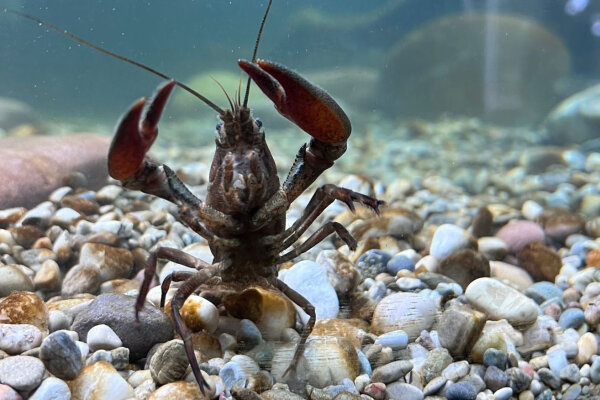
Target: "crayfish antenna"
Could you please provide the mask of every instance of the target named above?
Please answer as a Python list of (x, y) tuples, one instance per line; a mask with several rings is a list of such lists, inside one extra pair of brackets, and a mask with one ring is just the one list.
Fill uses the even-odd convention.
[[(256, 60), (257, 52), (261, 37), (264, 26), (272, 4), (272, 0), (269, 0), (265, 13), (261, 22), (254, 48), (252, 58), (253, 64)], [(250, 76), (247, 81), (247, 84), (244, 98), (243, 107), (246, 108), (248, 103), (249, 93), (251, 82)]]

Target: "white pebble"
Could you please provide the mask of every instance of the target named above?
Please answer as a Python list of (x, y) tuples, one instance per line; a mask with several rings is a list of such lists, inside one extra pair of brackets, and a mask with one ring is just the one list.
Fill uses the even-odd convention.
[(100, 349), (109, 350), (122, 346), (122, 341), (118, 336), (109, 326), (102, 324), (97, 325), (90, 329), (87, 335), (87, 344), (92, 352)]

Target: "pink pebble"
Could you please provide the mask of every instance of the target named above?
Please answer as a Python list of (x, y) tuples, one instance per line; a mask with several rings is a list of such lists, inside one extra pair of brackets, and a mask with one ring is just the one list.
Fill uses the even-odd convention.
[(4, 384), (0, 384), (0, 399), (5, 400), (23, 400), (21, 396), (12, 388), (9, 386)]
[(505, 225), (495, 235), (506, 243), (511, 253), (515, 254), (519, 252), (528, 244), (532, 242), (539, 242), (544, 243), (545, 239), (545, 235), (543, 230), (539, 225), (534, 222), (523, 220), (518, 220), (520, 221), (511, 222)]

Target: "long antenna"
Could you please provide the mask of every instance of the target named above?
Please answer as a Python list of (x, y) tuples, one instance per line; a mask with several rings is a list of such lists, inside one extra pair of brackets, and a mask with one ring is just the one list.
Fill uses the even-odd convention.
[(136, 61), (112, 52), (94, 44), (89, 42), (82, 38), (73, 34), (68, 31), (34, 16), (14, 10), (4, 9), (4, 11), (29, 19), (72, 39), (73, 40), (93, 49), (110, 56), (126, 62), (147, 71), (164, 79), (174, 81), (176, 85), (190, 93), (201, 100), (215, 111), (222, 115), (224, 114), (224, 111), (218, 106), (196, 91), (188, 86), (148, 66)]
[[(259, 44), (263, 29), (269, 12), (272, 4), (272, 0), (269, 0), (269, 2), (264, 15), (260, 26), (255, 44), (253, 53), (252, 58), (252, 63), (256, 62), (256, 57)], [(250, 76), (247, 81), (247, 85), (245, 93), (243, 107), (247, 107), (251, 82)]]

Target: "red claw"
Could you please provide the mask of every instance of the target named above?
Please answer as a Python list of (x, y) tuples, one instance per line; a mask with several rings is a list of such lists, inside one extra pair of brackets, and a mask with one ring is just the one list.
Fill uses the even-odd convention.
[(110, 146), (108, 157), (108, 169), (111, 177), (123, 181), (133, 176), (139, 169), (147, 152), (158, 135), (157, 125), (169, 95), (175, 85), (175, 81), (167, 81), (158, 87), (149, 104), (142, 119), (141, 114), (147, 99), (142, 98), (135, 102), (123, 116), (118, 124), (116, 131)]
[(342, 143), (347, 140), (351, 132), (351, 124), (345, 113), (333, 98), (325, 91), (307, 80), (295, 72), (280, 64), (263, 60), (252, 63), (241, 59), (238, 64), (253, 80), (259, 87), (273, 102), (280, 113), (319, 141), (330, 144)]

